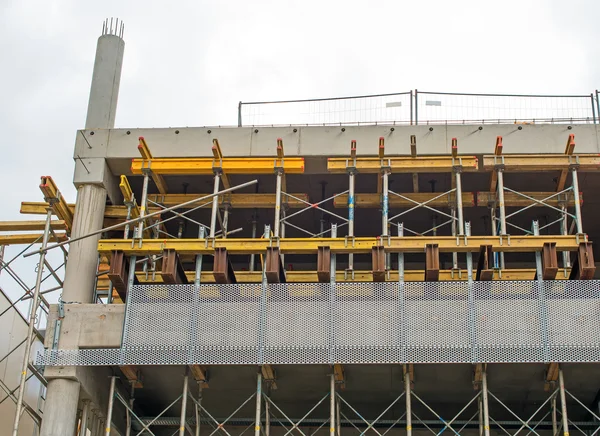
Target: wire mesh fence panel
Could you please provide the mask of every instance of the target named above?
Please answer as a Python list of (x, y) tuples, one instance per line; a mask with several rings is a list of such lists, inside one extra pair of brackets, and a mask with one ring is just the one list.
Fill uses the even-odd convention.
[(306, 100), (297, 100), (262, 102), (240, 102), (238, 121), (242, 126), (287, 125), (350, 125), (384, 123), (410, 123), (412, 114), (411, 105), (412, 96), (411, 92), (363, 96)]
[(420, 124), (447, 122), (460, 124), (487, 123), (541, 124), (548, 123), (594, 123), (595, 117), (595, 104), (591, 95), (551, 96), (520, 95), (478, 94), (463, 94), (428, 92), (419, 91), (416, 95), (415, 112), (415, 120)]
[(436, 363), (552, 362), (600, 362), (600, 280), (544, 281), (531, 280), (480, 282), (330, 283), (201, 285), (198, 293), (194, 285), (133, 286), (127, 310), (122, 348), (102, 350), (48, 350), (37, 358), (38, 365), (122, 365), (227, 364)]

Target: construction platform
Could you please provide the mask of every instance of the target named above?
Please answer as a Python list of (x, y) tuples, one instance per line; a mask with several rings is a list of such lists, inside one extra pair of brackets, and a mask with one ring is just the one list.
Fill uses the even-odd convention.
[[(600, 133), (596, 123), (432, 125), (390, 123), (382, 125), (210, 127), (155, 129), (114, 129), (118, 80), (107, 94), (98, 91), (103, 81), (93, 81), (86, 128), (78, 131), (74, 154), (77, 203), (68, 203), (50, 176), (41, 177), (41, 197), (22, 202), (22, 214), (47, 216), (45, 221), (0, 222), (0, 245), (38, 244), (23, 255), (40, 259), (36, 286), (23, 297), (33, 298), (29, 335), (32, 339), (38, 305), (49, 312), (42, 351), (31, 366), (26, 349), (20, 391), (30, 370), (43, 370), (48, 389), (43, 418), (17, 396), (16, 428), (23, 409), (35, 419), (44, 434), (155, 434), (302, 434), (442, 434), (596, 434), (600, 428), (600, 299), (593, 240), (599, 240)], [(122, 35), (111, 30), (101, 36), (95, 75), (120, 74)], [(58, 281), (63, 294), (57, 305), (48, 305), (41, 286), (46, 272)], [(64, 279), (49, 265), (45, 254), (69, 250)]]

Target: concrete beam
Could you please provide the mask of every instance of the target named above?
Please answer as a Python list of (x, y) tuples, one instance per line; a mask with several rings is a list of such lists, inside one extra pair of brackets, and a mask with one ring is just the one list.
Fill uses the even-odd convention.
[[(451, 141), (447, 138), (457, 138), (461, 145), (460, 152), (464, 154), (493, 154), (498, 135), (503, 137), (503, 154), (521, 153), (525, 150), (532, 154), (543, 153), (564, 153), (564, 144), (570, 134), (574, 134), (578, 145), (578, 153), (596, 153), (600, 151), (598, 126), (589, 124), (568, 126), (564, 125), (524, 125), (505, 124), (501, 125), (483, 125), (480, 131), (478, 125), (391, 126), (345, 126), (343, 132), (341, 127), (262, 127), (258, 128), (242, 127), (206, 127), (138, 129), (87, 129), (77, 135), (74, 158), (106, 158), (113, 174), (130, 174), (130, 160), (139, 157), (138, 147), (138, 137), (142, 136), (152, 144), (152, 152), (154, 157), (212, 157), (213, 139), (217, 138), (222, 148), (224, 157), (261, 156), (277, 157), (277, 139), (281, 138), (286, 145), (286, 157), (299, 156), (319, 158), (349, 156), (348, 146), (352, 140), (357, 140), (357, 156), (376, 156), (378, 151), (379, 138), (384, 137), (386, 145), (386, 156), (411, 155), (411, 136), (415, 136), (418, 142), (420, 155), (451, 154)], [(312, 170), (307, 162), (307, 173)], [(323, 171), (322, 165), (317, 170)]]

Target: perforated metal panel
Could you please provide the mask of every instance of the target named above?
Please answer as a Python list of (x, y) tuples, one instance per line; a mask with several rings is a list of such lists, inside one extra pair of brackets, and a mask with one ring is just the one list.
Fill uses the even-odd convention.
[(277, 364), (380, 363), (571, 362), (600, 362), (600, 281), (498, 281), (494, 282), (440, 282), (304, 284), (285, 284), (201, 285), (199, 293), (193, 285), (168, 285), (134, 286), (129, 295), (122, 348), (107, 350), (53, 350), (38, 357), (37, 363), (42, 365), (191, 364)]

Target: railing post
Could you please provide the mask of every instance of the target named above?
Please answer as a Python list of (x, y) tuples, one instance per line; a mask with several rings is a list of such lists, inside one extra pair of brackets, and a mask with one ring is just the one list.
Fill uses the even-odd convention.
[(415, 105), (414, 109), (415, 119), (415, 125), (418, 125), (418, 91), (419, 90), (415, 89)]
[(239, 101), (238, 106), (238, 127), (242, 127), (242, 101)]

